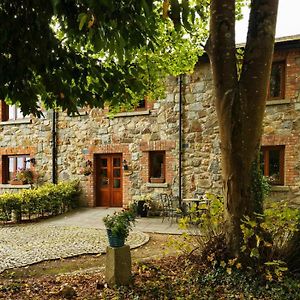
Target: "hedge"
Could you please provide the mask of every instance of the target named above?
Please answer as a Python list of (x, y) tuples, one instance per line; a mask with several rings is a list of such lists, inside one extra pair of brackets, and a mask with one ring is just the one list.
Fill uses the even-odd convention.
[(70, 182), (63, 182), (56, 184), (46, 184), (40, 187), (34, 189), (26, 190), (16, 193), (5, 193), (0, 196), (0, 220), (5, 221), (11, 220), (13, 213), (17, 215), (19, 220), (27, 216), (28, 219), (35, 218), (52, 215), (57, 215), (66, 212), (75, 207), (78, 206), (80, 193), (79, 185), (77, 181), (72, 181)]

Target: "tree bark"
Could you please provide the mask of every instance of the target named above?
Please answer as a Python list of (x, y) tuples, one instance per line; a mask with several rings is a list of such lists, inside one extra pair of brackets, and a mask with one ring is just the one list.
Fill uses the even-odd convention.
[(242, 239), (242, 234), (240, 226), (243, 215), (253, 216), (255, 212), (261, 210), (261, 205), (257, 205), (257, 198), (253, 184), (253, 171), (257, 166), (257, 160), (259, 152), (263, 119), (272, 60), (274, 43), (278, 0), (252, 0), (247, 40), (242, 66), (242, 70), (239, 78), (237, 72), (237, 65), (235, 41), (235, 0), (212, 0), (210, 10), (210, 36), (207, 46), (207, 50), (212, 68), (215, 93), (215, 101), (220, 131), (222, 163), (222, 172), (226, 229), (226, 242), (231, 256), (239, 256)]

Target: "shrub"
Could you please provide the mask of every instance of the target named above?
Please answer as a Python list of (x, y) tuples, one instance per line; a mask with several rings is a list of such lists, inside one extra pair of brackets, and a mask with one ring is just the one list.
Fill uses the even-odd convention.
[(116, 212), (112, 215), (107, 215), (107, 216), (103, 218), (104, 223), (106, 228), (111, 231), (113, 235), (120, 236), (127, 238), (129, 234), (130, 230), (131, 230), (135, 223), (135, 213), (131, 210), (124, 210), (120, 212)]
[(206, 207), (193, 207), (190, 212), (190, 216), (185, 217), (181, 221), (181, 225), (187, 227), (196, 231), (198, 244), (197, 247), (202, 261), (208, 263), (214, 267), (220, 266), (229, 270), (233, 267), (239, 267), (247, 261), (247, 267), (252, 266), (255, 271), (263, 275), (268, 281), (281, 280), (283, 275), (288, 269), (295, 272), (300, 270), (300, 215), (299, 210), (288, 207), (288, 204), (284, 202), (273, 202), (265, 209), (263, 214), (257, 214), (254, 218), (244, 217), (241, 227), (243, 235), (243, 242), (241, 246), (241, 250), (243, 254), (243, 262), (235, 258), (228, 257), (224, 241), (224, 223), (222, 198), (211, 194), (207, 194), (209, 205)]
[(24, 190), (18, 193), (7, 193), (0, 195), (0, 216), (1, 220), (6, 221), (10, 220), (11, 218), (12, 211), (17, 211), (23, 218), (26, 214), (30, 220), (32, 214), (36, 217), (47, 215), (56, 215), (70, 210), (78, 205), (80, 191), (77, 180), (70, 182), (61, 182), (56, 185), (52, 184), (46, 184), (37, 188), (28, 190)]

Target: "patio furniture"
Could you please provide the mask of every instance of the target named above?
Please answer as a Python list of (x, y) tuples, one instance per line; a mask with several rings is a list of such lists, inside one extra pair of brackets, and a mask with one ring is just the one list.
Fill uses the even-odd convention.
[(162, 223), (166, 217), (172, 222), (174, 218), (177, 220), (181, 215), (179, 208), (179, 197), (177, 196), (173, 196), (169, 194), (162, 193), (160, 196), (161, 200), (162, 208)]
[(204, 194), (199, 194), (198, 197), (192, 198), (188, 198), (182, 199), (182, 201), (183, 213), (188, 216), (189, 216), (191, 222), (194, 219), (196, 219), (200, 218), (202, 214), (206, 212), (208, 208), (209, 202), (208, 200), (204, 198)]

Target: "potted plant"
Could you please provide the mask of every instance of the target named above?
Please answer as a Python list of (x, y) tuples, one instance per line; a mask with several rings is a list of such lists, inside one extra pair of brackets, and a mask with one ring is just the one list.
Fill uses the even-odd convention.
[(135, 213), (131, 210), (124, 210), (120, 212), (116, 212), (112, 215), (107, 215), (107, 216), (103, 218), (104, 223), (107, 230), (109, 245), (112, 247), (120, 247), (124, 246), (125, 241), (133, 227), (135, 223)]
[(16, 176), (17, 180), (21, 180), (24, 184), (32, 184), (34, 180), (34, 176), (32, 171), (28, 169), (21, 169), (21, 170), (17, 172)]
[(16, 185), (29, 184), (33, 184), (34, 180), (34, 175), (32, 171), (28, 169), (19, 169), (16, 173), (14, 178), (10, 181), (10, 184)]
[(148, 216), (148, 212), (151, 208), (152, 204), (152, 199), (150, 194), (145, 194), (141, 195), (137, 202), (137, 214), (141, 217), (146, 217)]
[(84, 164), (80, 171), (80, 175), (81, 174), (85, 176), (88, 176), (92, 174), (93, 168), (92, 161), (88, 160), (84, 163)]

